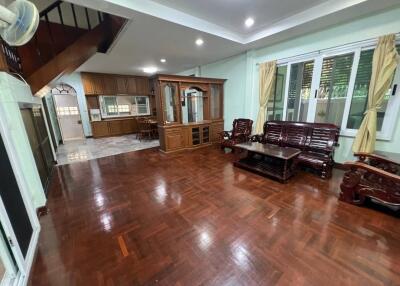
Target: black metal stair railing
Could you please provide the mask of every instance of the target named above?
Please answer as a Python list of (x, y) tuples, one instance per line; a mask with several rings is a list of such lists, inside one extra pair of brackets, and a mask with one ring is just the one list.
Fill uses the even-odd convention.
[(0, 42), (1, 50), (4, 56), (9, 71), (13, 73), (17, 73), (21, 74), (22, 69), (21, 60), (19, 56), (17, 48), (9, 45), (2, 39), (0, 37)]

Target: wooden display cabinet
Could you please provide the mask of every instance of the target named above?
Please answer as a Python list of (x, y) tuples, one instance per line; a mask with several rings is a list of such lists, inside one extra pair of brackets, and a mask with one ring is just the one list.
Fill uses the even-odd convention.
[(219, 133), (223, 131), (224, 120), (223, 117), (223, 90), (225, 79), (219, 79), (181, 76), (170, 75), (157, 75), (151, 79), (150, 85), (155, 95), (160, 143), (160, 149), (164, 152), (172, 152), (187, 149), (197, 148), (210, 145), (219, 141)]

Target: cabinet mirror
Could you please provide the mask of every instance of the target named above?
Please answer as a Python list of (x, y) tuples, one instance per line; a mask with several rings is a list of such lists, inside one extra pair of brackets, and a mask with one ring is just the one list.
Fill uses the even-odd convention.
[(221, 90), (221, 86), (216, 84), (211, 84), (210, 95), (211, 99), (210, 100), (210, 105), (211, 119), (218, 119), (222, 118), (222, 102), (221, 104), (222, 99)]
[(166, 84), (163, 88), (163, 99), (164, 106), (163, 110), (164, 114), (164, 119), (167, 123), (171, 123), (178, 122), (179, 118), (178, 117), (177, 103), (177, 99), (176, 95), (177, 89), (175, 85), (170, 84)]
[(200, 122), (204, 120), (204, 101), (206, 93), (199, 89), (194, 87), (192, 87), (181, 91), (181, 95), (182, 117), (182, 121), (185, 125), (185, 123)]

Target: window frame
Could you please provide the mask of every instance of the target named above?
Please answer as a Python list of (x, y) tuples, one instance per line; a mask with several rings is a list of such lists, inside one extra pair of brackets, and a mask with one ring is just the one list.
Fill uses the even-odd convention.
[[(147, 116), (151, 115), (150, 104), (150, 97), (145, 95), (131, 95), (119, 94), (117, 95), (99, 95), (99, 107), (101, 113), (101, 117), (105, 119), (114, 118), (139, 117), (137, 116)], [(106, 111), (105, 112), (104, 98), (108, 98), (111, 97), (115, 97), (116, 99), (116, 113), (118, 114), (112, 115), (108, 115)], [(130, 104), (129, 107), (129, 115), (124, 112), (119, 110), (119, 106), (123, 106), (127, 105), (126, 103), (122, 103), (120, 104), (118, 100), (121, 97), (130, 97), (132, 98), (134, 103)], [(147, 112), (145, 113), (139, 113), (139, 107), (137, 101), (138, 98), (146, 98), (146, 104)]]
[[(354, 87), (358, 70), (361, 52), (366, 50), (375, 49), (377, 45), (377, 39), (356, 43), (310, 53), (302, 56), (297, 56), (277, 61), (277, 66), (287, 66), (286, 77), (283, 111), (283, 116), (282, 120), (287, 120), (287, 109), (289, 90), (291, 68), (293, 64), (310, 61), (314, 61), (314, 66), (311, 87), (312, 94), (319, 89), (321, 78), (323, 59), (346, 54), (353, 53), (353, 61), (345, 103), (342, 121), (340, 135), (348, 137), (355, 137), (357, 133), (358, 129), (353, 129), (347, 128), (348, 119), (350, 111), (352, 98), (355, 86)], [(392, 140), (397, 119), (399, 115), (400, 103), (399, 84), (400, 86), (400, 63), (396, 70), (393, 82), (391, 88), (397, 84), (397, 89), (395, 95), (391, 94), (386, 109), (381, 131), (377, 131), (377, 140)], [(310, 96), (307, 117), (307, 122), (314, 122), (317, 100), (314, 96)], [(396, 38), (396, 45), (400, 45), (400, 39)], [(273, 109), (273, 114), (276, 112)]]

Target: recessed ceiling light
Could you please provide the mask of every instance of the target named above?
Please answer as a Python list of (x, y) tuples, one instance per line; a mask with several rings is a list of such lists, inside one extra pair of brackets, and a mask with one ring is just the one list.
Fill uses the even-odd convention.
[(158, 69), (156, 68), (158, 67), (145, 67), (144, 69), (143, 67), (143, 72), (150, 74), (156, 73)]
[(245, 26), (249, 28), (250, 27), (254, 25), (254, 19), (250, 17), (246, 19), (245, 22)]
[(203, 45), (204, 41), (202, 40), (204, 39), (198, 38), (195, 43), (197, 43), (195, 44), (199, 46)]
[(166, 59), (164, 58), (162, 58), (161, 60), (160, 58), (160, 62), (165, 63), (166, 63)]

